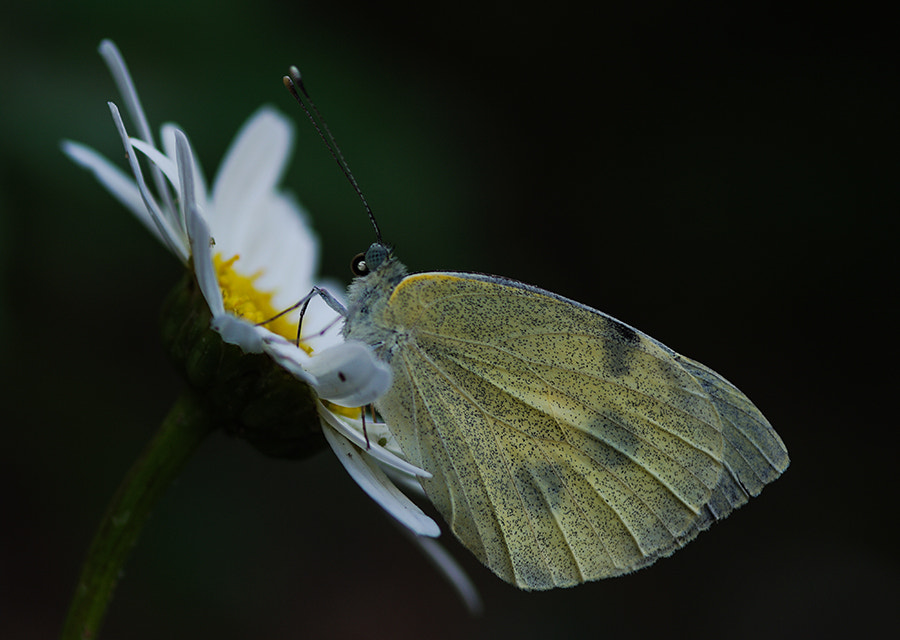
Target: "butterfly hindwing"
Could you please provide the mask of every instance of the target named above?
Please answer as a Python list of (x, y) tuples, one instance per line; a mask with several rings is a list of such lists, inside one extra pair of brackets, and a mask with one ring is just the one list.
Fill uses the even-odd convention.
[(406, 277), (394, 290), (381, 322), (396, 334), (391, 360), (395, 386), (377, 403), (408, 459), (434, 474), (422, 487), (462, 542), (499, 576), (523, 588), (540, 589), (570, 585), (632, 571), (672, 552), (755, 494), (787, 466), (785, 447), (757, 409), (735, 388), (709, 369), (675, 353), (649, 337), (593, 309), (520, 283), (470, 274), (432, 273)]

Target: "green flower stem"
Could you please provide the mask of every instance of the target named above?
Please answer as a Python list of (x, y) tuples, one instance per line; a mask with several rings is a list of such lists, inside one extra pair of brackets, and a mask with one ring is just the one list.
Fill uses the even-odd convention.
[(109, 505), (89, 549), (61, 636), (62, 640), (96, 639), (114, 590), (129, 554), (152, 510), (203, 439), (213, 428), (207, 411), (193, 392), (187, 391), (174, 405), (150, 443), (130, 470)]

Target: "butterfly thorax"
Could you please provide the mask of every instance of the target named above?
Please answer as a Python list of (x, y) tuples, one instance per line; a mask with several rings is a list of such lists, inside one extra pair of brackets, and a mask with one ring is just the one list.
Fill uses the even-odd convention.
[(386, 361), (390, 361), (392, 348), (398, 339), (396, 331), (386, 320), (387, 307), (392, 293), (407, 274), (406, 266), (390, 255), (384, 262), (368, 274), (354, 278), (348, 289), (348, 309), (343, 331), (344, 338), (362, 341), (376, 348), (380, 357)]

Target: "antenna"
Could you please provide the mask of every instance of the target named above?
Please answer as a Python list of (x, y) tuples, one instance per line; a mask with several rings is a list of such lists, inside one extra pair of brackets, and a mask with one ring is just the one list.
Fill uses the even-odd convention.
[(321, 114), (315, 105), (305, 87), (299, 69), (293, 65), (289, 69), (289, 75), (282, 78), (285, 86), (298, 103), (310, 121), (325, 144), (329, 152), (361, 200), (373, 226), (378, 243), (383, 244), (380, 231), (372, 210), (350, 169), (334, 137)]

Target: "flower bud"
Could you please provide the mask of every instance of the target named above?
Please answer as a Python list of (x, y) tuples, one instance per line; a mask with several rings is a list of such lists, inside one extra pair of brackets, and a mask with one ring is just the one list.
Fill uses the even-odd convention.
[(310, 387), (296, 378), (265, 354), (246, 354), (237, 346), (225, 343), (210, 326), (211, 313), (192, 272), (188, 271), (164, 302), (160, 318), (162, 342), (170, 357), (187, 382), (202, 399), (213, 420), (227, 433), (243, 438), (264, 454), (279, 458), (302, 459), (317, 452), (327, 444), (322, 434), (316, 396)]

